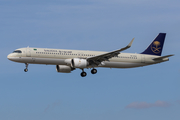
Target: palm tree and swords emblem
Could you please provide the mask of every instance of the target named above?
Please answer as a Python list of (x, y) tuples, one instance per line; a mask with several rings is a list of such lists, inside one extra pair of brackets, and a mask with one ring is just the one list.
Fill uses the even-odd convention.
[(161, 52), (160, 50), (162, 48), (158, 46), (160, 46), (160, 42), (158, 41), (154, 41), (151, 47), (151, 50), (155, 53), (157, 54)]

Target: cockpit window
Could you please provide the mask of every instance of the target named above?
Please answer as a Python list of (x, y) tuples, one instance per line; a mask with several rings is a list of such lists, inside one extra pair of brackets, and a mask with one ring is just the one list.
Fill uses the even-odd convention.
[(21, 53), (23, 52), (19, 50), (15, 50), (15, 51), (12, 52), (14, 53)]

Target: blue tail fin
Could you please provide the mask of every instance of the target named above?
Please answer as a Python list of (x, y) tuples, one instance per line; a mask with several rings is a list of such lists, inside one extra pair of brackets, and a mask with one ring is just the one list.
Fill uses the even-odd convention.
[(167, 33), (159, 33), (159, 34), (154, 40), (148, 47), (145, 51), (140, 54), (144, 54), (155, 55), (161, 56), (161, 55), (163, 48), (165, 38), (166, 34)]

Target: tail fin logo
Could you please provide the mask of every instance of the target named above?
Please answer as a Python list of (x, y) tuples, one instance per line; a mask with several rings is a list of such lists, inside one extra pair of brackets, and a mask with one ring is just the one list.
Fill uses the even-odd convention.
[(161, 51), (161, 47), (158, 47), (161, 45), (159, 41), (154, 41), (152, 45), (151, 46), (151, 50), (156, 54), (160, 53)]

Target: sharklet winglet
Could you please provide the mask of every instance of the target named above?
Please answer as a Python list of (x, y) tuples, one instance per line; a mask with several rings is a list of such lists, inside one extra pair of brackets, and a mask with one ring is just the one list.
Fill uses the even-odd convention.
[(132, 47), (131, 46), (135, 38), (134, 37), (128, 45), (128, 47)]

